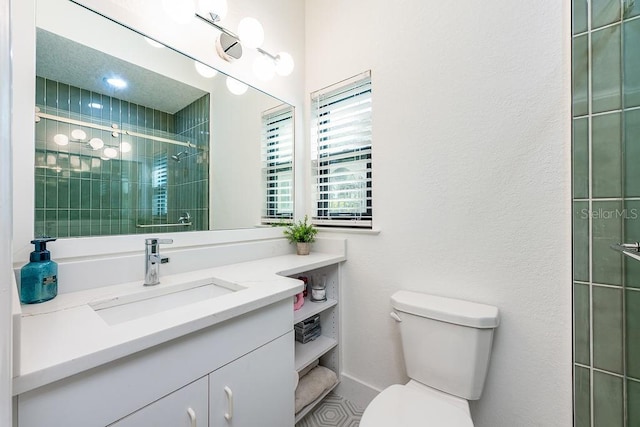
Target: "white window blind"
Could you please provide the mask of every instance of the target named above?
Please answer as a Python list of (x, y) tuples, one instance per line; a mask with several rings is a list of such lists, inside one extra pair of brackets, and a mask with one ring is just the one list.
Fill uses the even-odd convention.
[(167, 215), (167, 175), (168, 163), (166, 154), (155, 156), (153, 161), (152, 178), (153, 199), (152, 204), (152, 216), (160, 216)]
[(369, 71), (311, 94), (312, 105), (311, 124), (313, 186), (315, 209), (313, 220), (318, 225), (364, 227), (372, 228), (372, 174), (371, 161), (372, 98), (371, 75)]
[(262, 135), (261, 140), (263, 194), (264, 194), (262, 218), (263, 223), (277, 222), (283, 219), (293, 219), (293, 160), (294, 108), (289, 105), (283, 105), (266, 111), (262, 115)]

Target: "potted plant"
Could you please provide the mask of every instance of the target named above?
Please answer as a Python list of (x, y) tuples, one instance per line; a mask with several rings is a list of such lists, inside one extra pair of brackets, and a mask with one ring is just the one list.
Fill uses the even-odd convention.
[(296, 243), (297, 247), (297, 255), (308, 255), (310, 250), (310, 244), (315, 241), (315, 237), (318, 231), (314, 225), (308, 222), (308, 216), (305, 214), (304, 220), (300, 220), (287, 226), (284, 232), (285, 237), (289, 240), (290, 243)]

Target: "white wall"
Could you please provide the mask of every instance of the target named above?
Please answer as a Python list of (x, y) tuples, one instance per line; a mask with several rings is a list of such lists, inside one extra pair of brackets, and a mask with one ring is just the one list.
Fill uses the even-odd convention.
[(359, 0), (306, 0), (306, 75), (307, 93), (371, 68), (373, 89), (373, 167), (374, 227), (381, 229), (380, 235), (348, 235), (348, 261), (344, 266), (343, 331), (344, 370), (349, 376), (378, 388), (405, 381), (396, 325), (389, 317), (391, 293), (399, 289), (410, 289), (497, 305), (501, 309), (502, 322), (495, 337), (493, 358), (483, 398), (471, 408), (477, 427), (571, 426), (571, 377), (570, 114), (570, 3), (547, 0), (535, 2), (446, 2)]
[(11, 95), (10, 20), (10, 0), (0, 0), (0, 273), (0, 327), (0, 427), (7, 427), (11, 426), (12, 402), (12, 387), (11, 383), (12, 373), (12, 326), (11, 269), (12, 257), (11, 253), (12, 215), (11, 166), (11, 122), (10, 107)]

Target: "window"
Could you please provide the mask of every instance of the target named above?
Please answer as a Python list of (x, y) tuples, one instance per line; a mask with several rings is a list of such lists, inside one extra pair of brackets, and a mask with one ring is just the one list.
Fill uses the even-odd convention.
[(167, 154), (162, 154), (160, 155), (156, 155), (153, 160), (152, 179), (153, 198), (152, 203), (152, 216), (163, 216), (167, 215)]
[(288, 105), (283, 105), (266, 111), (262, 115), (262, 179), (264, 191), (264, 196), (262, 218), (262, 223), (270, 223), (293, 218), (293, 132), (294, 126), (293, 122), (294, 112), (293, 107)]
[(319, 225), (361, 227), (371, 228), (372, 222), (371, 122), (372, 108), (372, 100), (371, 75), (369, 71), (311, 94), (311, 115), (312, 165), (315, 212), (313, 216), (314, 222)]

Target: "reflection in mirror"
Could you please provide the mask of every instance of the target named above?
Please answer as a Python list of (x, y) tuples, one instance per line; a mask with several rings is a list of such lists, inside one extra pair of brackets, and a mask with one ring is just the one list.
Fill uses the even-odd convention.
[[(73, 6), (72, 12), (50, 17), (46, 10), (38, 13), (36, 85), (35, 235), (66, 237), (227, 229), (254, 227), (293, 216), (293, 107), (251, 87), (243, 96), (232, 95), (226, 88), (225, 77), (215, 70), (161, 45), (154, 47), (139, 34), (72, 3), (65, 1), (65, 7)], [(115, 45), (86, 31), (80, 40), (77, 32), (66, 33), (59, 19), (93, 21), (120, 42)], [(38, 9), (51, 8), (40, 0)]]

